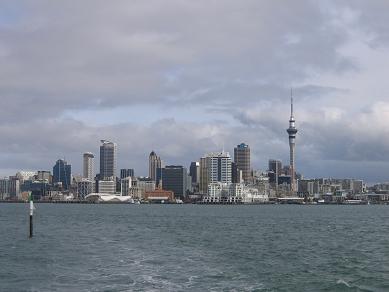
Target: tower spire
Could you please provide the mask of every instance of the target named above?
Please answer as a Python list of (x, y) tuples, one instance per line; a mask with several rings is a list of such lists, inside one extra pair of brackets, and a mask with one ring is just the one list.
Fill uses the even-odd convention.
[(291, 88), (291, 117), (295, 116), (294, 115), (293, 102), (293, 88)]
[(295, 126), (295, 121), (293, 109), (293, 90), (291, 87), (291, 116), (289, 122), (289, 127), (287, 131), (289, 137), (290, 155), (290, 165), (291, 185), (291, 192), (292, 194), (296, 192), (295, 170), (295, 141), (296, 135), (298, 131)]

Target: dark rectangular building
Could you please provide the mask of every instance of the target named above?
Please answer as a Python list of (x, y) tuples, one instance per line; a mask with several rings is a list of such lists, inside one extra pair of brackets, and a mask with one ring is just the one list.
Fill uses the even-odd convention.
[(238, 170), (242, 171), (242, 177), (245, 182), (246, 182), (250, 179), (251, 175), (251, 171), (250, 152), (250, 148), (247, 144), (243, 143), (241, 143), (234, 148), (234, 162), (236, 165)]
[(200, 177), (200, 163), (198, 162), (191, 162), (190, 169), (190, 175), (192, 179), (192, 183), (199, 183)]
[(162, 189), (164, 190), (173, 191), (176, 198), (183, 198), (186, 194), (186, 192), (191, 190), (191, 177), (187, 174), (187, 169), (182, 166), (177, 166), (171, 165), (173, 166), (167, 166), (161, 169), (162, 183)]

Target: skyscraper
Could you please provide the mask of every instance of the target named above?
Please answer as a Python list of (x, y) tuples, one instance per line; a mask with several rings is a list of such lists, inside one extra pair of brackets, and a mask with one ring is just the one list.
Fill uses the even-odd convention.
[(270, 159), (268, 163), (268, 169), (270, 173), (271, 171), (274, 175), (275, 176), (270, 179), (270, 183), (276, 183), (277, 186), (278, 182), (278, 177), (281, 175), (282, 171), (282, 163), (280, 160)]
[(94, 156), (92, 153), (88, 152), (83, 154), (83, 178), (87, 179), (91, 181), (94, 179)]
[(200, 177), (200, 163), (198, 162), (191, 162), (190, 169), (190, 175), (192, 179), (192, 183), (199, 183)]
[(287, 131), (289, 137), (290, 157), (290, 170), (291, 184), (290, 182), (291, 187), (291, 191), (292, 193), (296, 192), (295, 170), (295, 141), (296, 135), (298, 131), (296, 127), (295, 126), (295, 121), (293, 109), (293, 99), (292, 90), (291, 92), (291, 114), (289, 122), (289, 127)]
[(71, 182), (71, 165), (66, 162), (65, 160), (59, 159), (53, 168), (53, 182), (54, 184), (58, 183), (62, 183), (62, 185), (63, 189), (68, 190), (70, 186)]
[(241, 183), (243, 179), (242, 172), (242, 171), (238, 169), (237, 164), (234, 162), (233, 161), (231, 167), (232, 179), (232, 183)]
[(200, 157), (199, 170), (200, 168), (199, 188), (199, 192), (203, 194), (207, 193), (208, 189), (208, 174), (207, 165), (207, 161), (206, 157), (202, 157), (201, 159)]
[(248, 145), (244, 143), (241, 143), (234, 148), (234, 161), (238, 170), (242, 171), (242, 176), (243, 180), (247, 182), (251, 176), (250, 154), (250, 149)]
[(157, 170), (162, 168), (162, 163), (161, 158), (157, 156), (157, 154), (153, 151), (152, 151), (149, 156), (149, 177), (158, 184), (160, 182), (157, 182), (157, 177), (161, 177), (159, 176), (157, 174)]
[(116, 174), (117, 152), (117, 144), (109, 141), (103, 140), (101, 140), (102, 145), (100, 147), (100, 179), (103, 180), (115, 180)]
[(280, 160), (270, 159), (268, 163), (268, 171), (269, 183), (274, 187), (276, 194), (277, 197), (278, 195), (280, 181), (280, 177), (283, 172), (282, 166), (282, 162)]
[(207, 182), (210, 183), (218, 182), (227, 183), (232, 183), (232, 171), (231, 166), (232, 162), (229, 153), (222, 151), (224, 152), (209, 153), (206, 157), (206, 165), (208, 178)]

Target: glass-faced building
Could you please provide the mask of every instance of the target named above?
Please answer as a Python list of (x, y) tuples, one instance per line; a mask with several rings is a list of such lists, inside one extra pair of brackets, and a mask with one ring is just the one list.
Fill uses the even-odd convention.
[(65, 160), (59, 158), (53, 168), (53, 183), (56, 184), (61, 183), (63, 188), (63, 189), (67, 190), (70, 188), (71, 182), (71, 165), (66, 162)]

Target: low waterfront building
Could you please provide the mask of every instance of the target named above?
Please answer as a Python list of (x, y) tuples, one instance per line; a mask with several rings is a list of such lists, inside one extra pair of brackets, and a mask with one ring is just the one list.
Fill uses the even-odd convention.
[(337, 191), (329, 193), (324, 194), (322, 197), (324, 201), (324, 203), (333, 203), (340, 204), (347, 200), (348, 198), (348, 192), (343, 191), (339, 190), (341, 191)]
[(156, 182), (150, 178), (148, 177), (138, 177), (133, 185), (139, 188), (142, 192), (143, 195), (145, 192), (154, 191), (156, 188)]
[(128, 194), (126, 195), (133, 197), (135, 199), (139, 200), (143, 199), (143, 195), (144, 193), (141, 188), (135, 187), (131, 187), (130, 189), (129, 187)]
[(124, 182), (124, 193), (125, 194), (139, 200), (144, 199), (144, 197), (146, 192), (154, 191), (156, 188), (156, 183), (151, 178), (147, 177), (139, 177), (137, 178), (131, 178), (131, 186), (127, 190), (127, 186), (130, 186), (129, 182), (130, 181)]
[(50, 184), (46, 181), (28, 180), (24, 181), (20, 188), (21, 192), (31, 192), (31, 194), (34, 200), (39, 200), (45, 197), (48, 197), (53, 188), (51, 184)]
[(298, 194), (301, 196), (311, 196), (322, 195), (330, 193), (334, 193), (338, 191), (342, 191), (347, 193), (351, 196), (362, 193), (366, 193), (366, 187), (365, 183), (361, 180), (351, 179), (328, 179), (321, 178), (317, 179), (300, 179), (298, 182)]
[(5, 200), (3, 199), (8, 199), (15, 200), (20, 199), (20, 182), (18, 178), (16, 177), (10, 177), (6, 178), (0, 179), (0, 199)]
[(0, 199), (3, 200), (7, 198), (8, 198), (9, 194), (9, 178), (4, 178), (0, 179)]
[(124, 196), (130, 196), (130, 190), (132, 186), (132, 180), (131, 176), (127, 176), (129, 177), (123, 178), (121, 180), (121, 195)]
[(145, 192), (144, 199), (151, 202), (174, 202), (175, 200), (174, 192), (160, 189), (155, 189), (157, 190)]
[(83, 179), (80, 180), (76, 182), (77, 188), (77, 196), (79, 199), (83, 199), (88, 195), (92, 193), (94, 193), (94, 182), (88, 179), (83, 178)]
[(225, 204), (246, 203), (264, 203), (269, 201), (269, 197), (267, 193), (262, 192), (260, 193), (259, 189), (255, 187), (249, 187), (242, 183), (232, 183), (228, 184), (219, 182), (217, 183), (212, 183), (208, 185), (208, 195), (203, 197), (202, 203), (221, 203)]
[(97, 181), (97, 189), (98, 193), (114, 194), (116, 190), (116, 181), (104, 180), (101, 180)]
[(358, 194), (354, 196), (355, 199), (360, 200), (365, 202), (380, 203), (388, 203), (389, 201), (389, 193), (367, 193), (363, 194)]
[(97, 203), (134, 203), (134, 201), (131, 196), (126, 196), (116, 195), (104, 193), (92, 193), (88, 195), (85, 198), (87, 201)]

